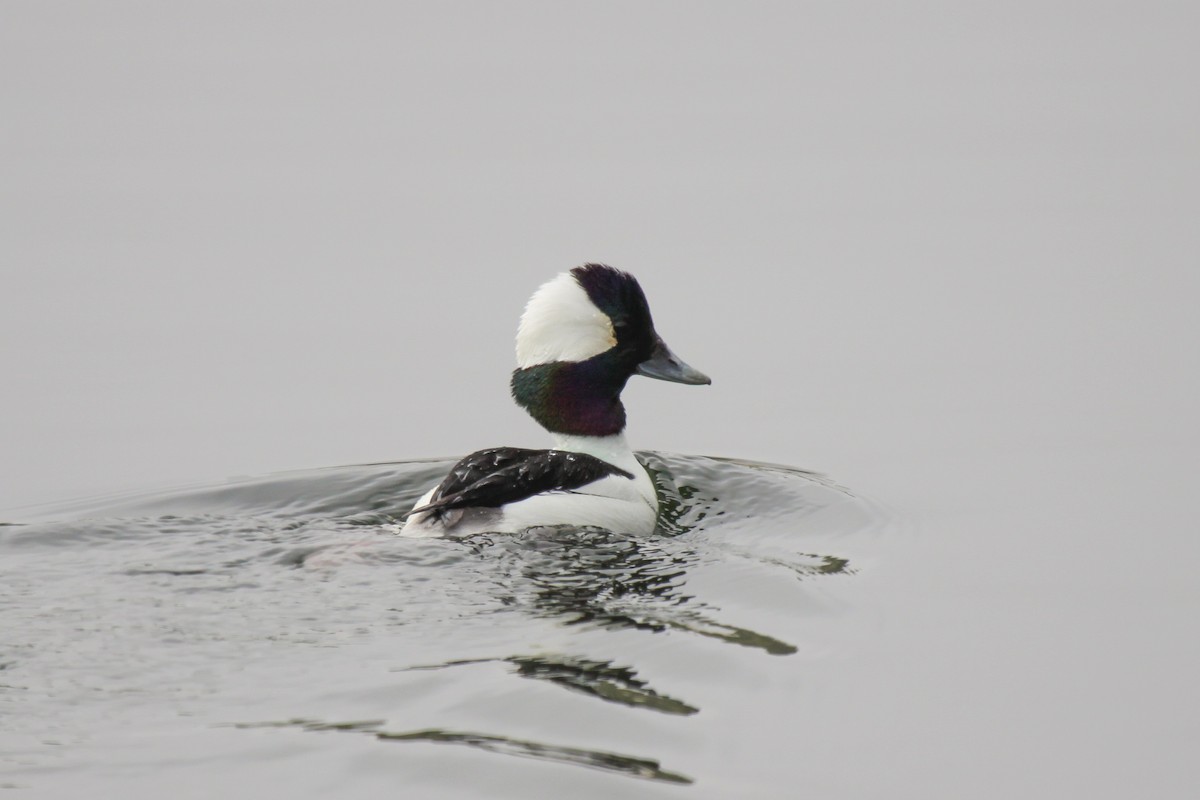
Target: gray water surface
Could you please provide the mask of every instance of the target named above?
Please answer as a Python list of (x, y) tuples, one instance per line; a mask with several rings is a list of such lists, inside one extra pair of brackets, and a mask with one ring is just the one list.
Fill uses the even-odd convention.
[(807, 662), (851, 647), (872, 611), (859, 574), (882, 550), (889, 519), (877, 506), (816, 474), (785, 467), (725, 459), (643, 453), (663, 497), (663, 519), (654, 535), (632, 536), (591, 529), (551, 528), (457, 540), (400, 538), (396, 520), (452, 462), (424, 461), (334, 468), (237, 481), (224, 486), (87, 502), (43, 510), (41, 519), (0, 528), (0, 579), (7, 633), (0, 651), (0, 712), (6, 720), (0, 756), (8, 787), (68, 795), (84, 773), (91, 790), (133, 796), (202, 796), (224, 785), (239, 794), (262, 782), (285, 786), (310, 774), (338, 788), (374, 781), (434, 796), (487, 797), (491, 783), (560, 785), (568, 796), (652, 796), (662, 788), (730, 779), (750, 789), (755, 781), (704, 752), (774, 746), (772, 730), (726, 729), (721, 718), (730, 706), (757, 708), (762, 718), (800, 708), (804, 693), (774, 691), (782, 679), (793, 685)]

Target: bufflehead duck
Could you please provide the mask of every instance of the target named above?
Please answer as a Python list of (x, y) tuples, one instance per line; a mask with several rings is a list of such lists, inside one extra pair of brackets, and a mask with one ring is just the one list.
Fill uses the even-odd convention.
[(650, 477), (627, 443), (624, 434), (626, 415), (619, 396), (632, 374), (692, 385), (711, 383), (710, 379), (675, 356), (655, 330), (646, 298), (635, 277), (604, 264), (587, 264), (561, 274), (540, 287), (530, 299), (521, 318), (516, 341), (517, 368), (512, 374), (511, 387), (514, 400), (553, 436), (553, 449), (543, 450), (502, 447), (472, 453), (457, 463), (443, 480), (415, 503), (401, 532), (413, 536), (463, 536), (481, 532), (515, 533), (534, 526), (561, 525), (592, 526), (628, 533), (650, 533), (655, 527), (659, 503)]

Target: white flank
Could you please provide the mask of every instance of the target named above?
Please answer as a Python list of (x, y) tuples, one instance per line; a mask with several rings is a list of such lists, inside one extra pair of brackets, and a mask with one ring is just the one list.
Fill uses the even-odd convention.
[[(564, 525), (593, 526), (622, 533), (649, 534), (655, 529), (658, 509), (657, 496), (648, 473), (634, 455), (622, 433), (611, 436), (599, 437), (555, 435), (554, 449), (583, 453), (597, 457), (632, 474), (633, 480), (620, 476), (608, 475), (592, 483), (567, 492), (547, 492), (504, 506), (501, 518), (477, 524), (453, 521), (448, 527), (421, 514), (411, 516), (400, 532), (405, 537), (465, 536), (483, 532), (514, 533), (536, 526)], [(413, 506), (420, 507), (431, 500), (432, 489)]]
[(557, 525), (592, 526), (615, 532), (644, 535), (654, 531), (658, 510), (647, 503), (629, 479), (616, 476), (607, 476), (597, 481), (569, 492), (545, 493), (505, 506), (500, 526), (504, 532), (518, 532), (533, 527)]
[(539, 288), (530, 299), (521, 318), (516, 341), (517, 367), (524, 368), (559, 361), (582, 361), (604, 352), (617, 344), (610, 319), (592, 303), (587, 294), (570, 273), (562, 273)]
[(638, 497), (656, 513), (658, 508), (657, 496), (648, 473), (637, 459), (622, 432), (617, 434), (601, 437), (554, 434), (553, 449), (591, 455), (628, 472), (634, 476), (634, 480), (619, 479), (634, 490), (634, 497)]

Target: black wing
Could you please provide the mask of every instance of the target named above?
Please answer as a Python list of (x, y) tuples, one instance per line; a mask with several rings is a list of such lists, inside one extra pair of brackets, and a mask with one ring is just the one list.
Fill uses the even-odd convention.
[(485, 507), (493, 508), (519, 501), (540, 493), (552, 491), (570, 491), (609, 475), (617, 475), (632, 479), (634, 475), (591, 455), (566, 451), (529, 449), (502, 447), (477, 452), (469, 455), (456, 464), (435, 491), (429, 503), (408, 513), (443, 512), (460, 508)]

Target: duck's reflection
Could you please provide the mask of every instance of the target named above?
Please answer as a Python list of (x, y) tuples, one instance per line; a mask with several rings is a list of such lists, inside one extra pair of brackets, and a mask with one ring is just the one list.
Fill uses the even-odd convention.
[(536, 656), (515, 656), (499, 659), (462, 659), (434, 665), (408, 667), (396, 670), (402, 672), (442, 669), (452, 667), (490, 663), (504, 663), (515, 667), (515, 674), (523, 678), (546, 681), (564, 688), (607, 701), (637, 708), (642, 708), (669, 714), (688, 715), (696, 713), (699, 709), (682, 701), (665, 695), (650, 687), (647, 682), (637, 677), (637, 672), (629, 667), (619, 666), (610, 661), (598, 661), (566, 655), (540, 655)]
[(561, 619), (567, 624), (589, 624), (612, 628), (629, 628), (653, 632), (684, 631), (779, 655), (795, 654), (797, 647), (769, 635), (716, 621), (708, 615), (713, 610), (685, 591), (687, 572), (700, 558), (683, 535), (708, 517), (717, 499), (708, 497), (695, 487), (674, 482), (669, 472), (648, 461), (647, 466), (659, 490), (661, 509), (658, 531), (650, 537), (637, 537), (600, 530), (565, 526), (534, 529), (515, 535), (491, 536), (483, 535), (464, 540), (477, 556), (497, 565), (507, 603), (526, 604), (537, 613)]
[[(714, 546), (685, 534), (712, 523), (729, 505), (696, 485), (727, 485), (718, 480), (676, 481), (666, 460), (652, 456), (645, 461), (660, 493), (660, 525), (653, 535), (637, 536), (569, 526), (532, 529), (519, 534), (473, 536), (459, 541), (474, 558), (474, 576), (483, 581), (492, 600), (519, 612), (553, 619), (564, 625), (640, 631), (649, 634), (694, 634), (773, 655), (797, 653), (797, 647), (768, 634), (719, 621), (719, 610), (688, 591), (688, 574), (701, 566), (701, 548)], [(701, 709), (638, 676), (636, 668), (616, 661), (563, 653), (501, 653), (494, 657), (447, 661), (439, 664), (398, 667), (396, 671), (453, 670), (466, 665), (499, 664), (518, 677), (542, 682), (609, 703), (670, 715), (691, 716)], [(374, 732), (381, 740), (456, 743), (488, 751), (582, 765), (660, 781), (691, 783), (691, 778), (661, 769), (655, 760), (537, 743), (495, 735), (433, 729), (403, 733)], [(801, 578), (848, 572), (848, 561), (838, 557), (798, 554), (793, 561), (754, 553), (739, 554), (734, 545), (721, 545), (719, 552), (791, 570)], [(696, 472), (691, 461), (682, 463)]]
[(568, 657), (537, 656), (533, 657), (514, 657), (506, 660), (517, 668), (517, 674), (521, 677), (548, 681), (554, 684), (608, 701), (634, 707), (646, 708), (668, 714), (689, 715), (698, 712), (698, 708), (658, 692), (640, 679), (632, 668), (614, 665), (611, 661), (597, 661)]
[(691, 784), (694, 780), (684, 775), (662, 769), (658, 761), (608, 752), (561, 746), (482, 733), (433, 729), (400, 732), (383, 730), (384, 720), (372, 720), (335, 722), (298, 718), (280, 721), (235, 724), (236, 728), (293, 728), (313, 732), (339, 732), (368, 734), (381, 741), (394, 742), (456, 744), (495, 753), (571, 764), (620, 773), (632, 777), (681, 784)]

